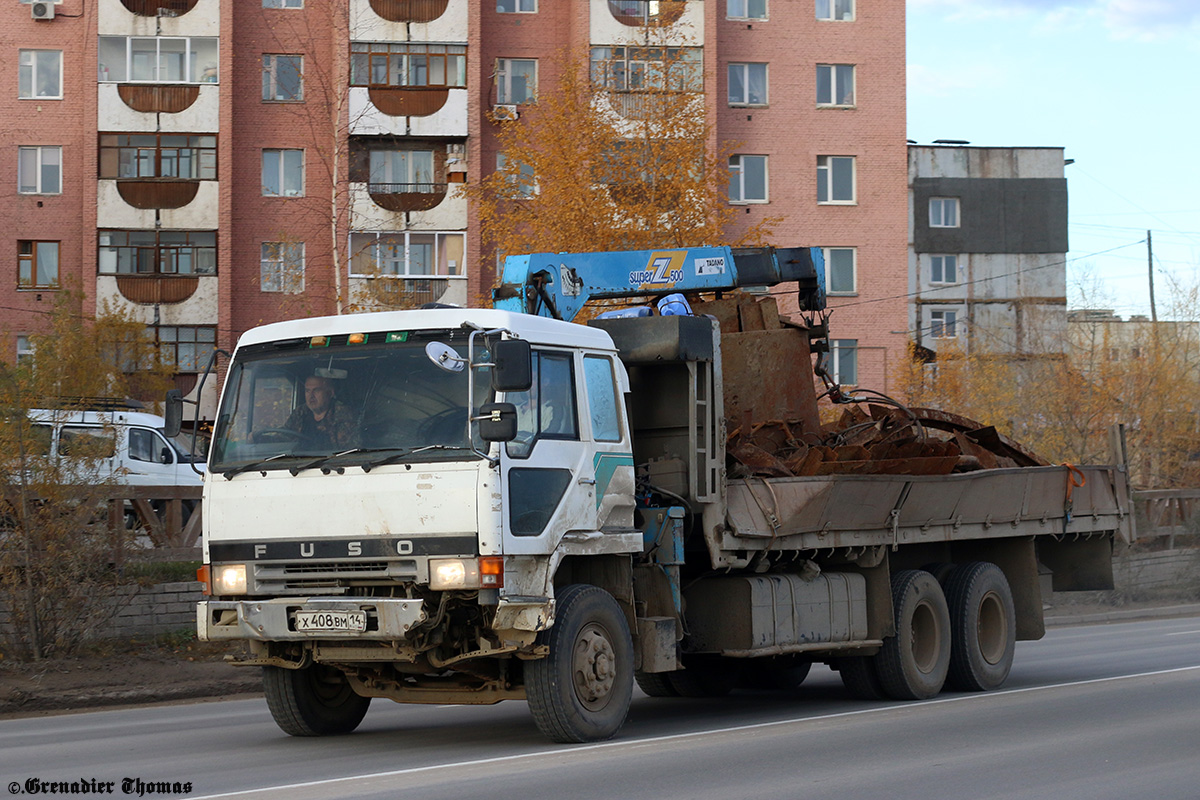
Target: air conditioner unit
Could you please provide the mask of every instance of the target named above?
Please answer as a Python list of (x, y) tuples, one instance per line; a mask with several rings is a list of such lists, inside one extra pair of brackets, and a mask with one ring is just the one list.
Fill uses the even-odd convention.
[(494, 105), (492, 110), (494, 118), (499, 121), (508, 121), (519, 119), (519, 114), (517, 105), (511, 104), (502, 104), (500, 105)]
[(55, 17), (55, 3), (43, 0), (39, 0), (30, 4), (32, 20), (53, 20)]

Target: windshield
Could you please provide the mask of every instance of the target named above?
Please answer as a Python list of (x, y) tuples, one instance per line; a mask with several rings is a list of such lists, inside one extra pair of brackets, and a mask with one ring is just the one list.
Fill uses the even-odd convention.
[[(426, 356), (425, 345), (435, 339), (450, 345), (464, 358), (467, 354), (467, 333), (456, 331), (425, 335), (402, 333), (371, 333), (363, 344), (347, 344), (347, 336), (296, 340), (240, 349), (231, 368), (215, 430), (210, 456), (210, 470), (227, 473), (255, 469), (304, 469), (315, 467), (373, 466), (413, 458), (436, 460), (473, 458), (467, 438), (468, 371), (453, 373), (441, 369)], [(474, 408), (488, 401), (492, 392), (486, 372), (477, 378)], [(482, 450), (486, 445), (476, 437), (475, 447)]]

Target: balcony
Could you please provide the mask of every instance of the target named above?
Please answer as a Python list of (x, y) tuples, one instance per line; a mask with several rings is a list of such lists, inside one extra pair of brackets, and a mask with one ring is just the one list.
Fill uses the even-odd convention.
[(686, 6), (685, 0), (608, 0), (608, 8), (613, 17), (621, 24), (632, 27), (667, 27), (679, 21), (683, 16)]
[[(435, 136), (467, 137), (468, 133), (467, 102), (467, 90), (456, 88), (436, 90), (395, 88), (386, 89), (351, 86), (350, 91), (350, 107), (349, 112), (351, 135)], [(385, 92), (394, 96), (411, 95), (414, 99), (401, 101), (428, 104), (435, 102), (436, 98), (416, 98), (415, 95), (432, 95), (445, 92), (446, 96), (438, 108), (431, 113), (420, 115), (410, 113), (392, 114), (389, 110), (402, 112), (414, 107), (424, 111), (426, 107), (389, 105), (390, 97), (382, 102), (386, 108), (376, 103), (377, 92)]]
[(199, 0), (120, 0), (121, 4), (130, 12), (139, 16), (152, 17), (176, 17), (184, 15), (194, 8)]
[(439, 205), (445, 197), (448, 185), (444, 183), (367, 183), (367, 190), (373, 202), (388, 211), (399, 212), (427, 211)]
[(460, 305), (467, 305), (467, 276), (431, 276), (407, 277), (382, 275), (380, 276), (352, 278), (352, 288), (355, 304), (365, 309), (407, 309), (418, 308), (424, 304), (436, 302)]
[(445, 13), (449, 4), (449, 0), (369, 0), (370, 8), (380, 17), (391, 22), (408, 23), (426, 23), (436, 20)]
[[(590, 18), (590, 43), (610, 45), (629, 44), (644, 39), (647, 33), (652, 31), (651, 37), (658, 45), (683, 46), (695, 46), (704, 42), (704, 8), (708, 3), (694, 0), (589, 0)], [(725, 3), (720, 2), (723, 17)]]

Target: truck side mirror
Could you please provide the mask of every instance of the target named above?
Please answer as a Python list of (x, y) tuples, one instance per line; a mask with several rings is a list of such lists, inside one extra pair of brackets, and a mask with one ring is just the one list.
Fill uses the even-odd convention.
[(490, 348), (493, 360), (493, 366), (491, 370), (491, 382), (493, 391), (512, 392), (526, 391), (532, 386), (532, 360), (530, 344), (526, 341), (517, 339), (506, 339), (494, 343)]
[(517, 413), (515, 405), (511, 403), (488, 403), (480, 407), (479, 413), (474, 419), (478, 422), (480, 436), (484, 441), (493, 442), (509, 442), (516, 438), (517, 432)]
[(164, 415), (164, 433), (167, 438), (173, 438), (181, 432), (183, 410), (182, 406), (183, 400), (182, 392), (176, 388), (166, 392)]

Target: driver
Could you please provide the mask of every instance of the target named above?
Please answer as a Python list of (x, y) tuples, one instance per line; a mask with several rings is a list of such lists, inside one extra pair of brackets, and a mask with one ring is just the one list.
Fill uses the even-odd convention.
[(354, 417), (348, 406), (336, 399), (336, 392), (330, 379), (314, 375), (307, 378), (304, 386), (305, 404), (296, 408), (282, 426), (298, 432), (306, 442), (318, 447), (331, 448), (354, 447)]

